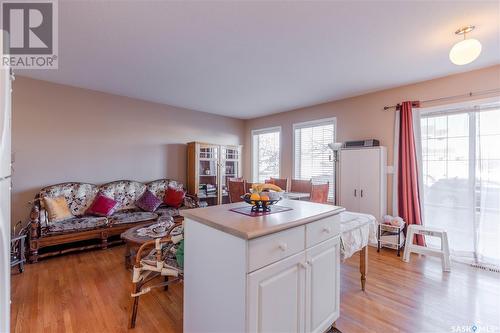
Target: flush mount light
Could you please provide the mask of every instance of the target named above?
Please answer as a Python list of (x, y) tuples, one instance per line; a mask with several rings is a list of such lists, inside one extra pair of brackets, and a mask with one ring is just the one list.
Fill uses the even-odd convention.
[(480, 42), (476, 39), (466, 39), (466, 34), (474, 30), (474, 26), (470, 25), (470, 26), (463, 27), (454, 32), (457, 35), (463, 35), (464, 39), (453, 46), (450, 51), (449, 56), (451, 62), (457, 65), (464, 65), (472, 62), (480, 55), (482, 47)]

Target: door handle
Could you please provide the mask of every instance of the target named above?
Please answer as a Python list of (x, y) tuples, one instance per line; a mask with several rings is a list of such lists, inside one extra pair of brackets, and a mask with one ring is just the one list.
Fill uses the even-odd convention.
[(363, 190), (360, 190), (360, 196), (363, 197)]
[(357, 195), (357, 190), (355, 188), (354, 193), (355, 198)]

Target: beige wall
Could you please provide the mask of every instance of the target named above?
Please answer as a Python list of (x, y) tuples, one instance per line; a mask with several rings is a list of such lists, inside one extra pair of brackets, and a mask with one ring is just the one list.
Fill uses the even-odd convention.
[[(251, 179), (251, 130), (282, 125), (282, 154), (281, 177), (293, 177), (293, 160), (292, 125), (295, 123), (330, 117), (337, 117), (337, 141), (343, 141), (373, 138), (379, 139), (383, 145), (388, 147), (388, 165), (392, 165), (393, 155), (393, 135), (394, 111), (384, 111), (383, 107), (407, 100), (426, 100), (463, 94), (468, 92), (500, 88), (500, 65), (400, 87), (336, 101), (264, 117), (247, 121), (245, 125), (245, 159), (244, 176)], [(392, 212), (392, 177), (388, 176), (388, 211)], [(428, 103), (422, 106), (432, 106), (440, 103)], [(472, 98), (454, 99), (455, 102)]]
[(27, 220), (29, 209), (27, 203), (41, 187), (65, 181), (76, 181), (98, 183), (121, 179), (132, 179), (144, 181), (165, 177), (186, 181), (186, 142), (197, 140), (216, 143), (239, 144), (243, 142), (244, 121), (113, 95), (25, 78), (17, 77), (13, 85), (13, 146), (14, 158), (12, 223)]
[[(42, 186), (71, 180), (76, 181), (99, 183), (120, 179), (133, 179), (145, 181), (168, 176), (185, 182), (186, 172), (186, 142), (199, 140), (208, 142), (234, 144), (244, 144), (244, 177), (251, 178), (250, 130), (282, 125), (282, 176), (293, 177), (292, 128), (293, 123), (336, 116), (337, 120), (337, 141), (343, 141), (367, 138), (378, 138), (388, 149), (388, 164), (392, 165), (394, 111), (383, 111), (383, 106), (395, 104), (404, 100), (425, 100), (500, 87), (500, 65), (491, 67), (355, 97), (245, 121), (162, 105), (134, 99), (20, 77), (14, 82), (13, 103), (13, 141), (14, 163), (13, 186), (13, 223), (27, 219), (29, 208), (27, 203)], [(391, 212), (392, 179), (388, 176), (388, 208)]]

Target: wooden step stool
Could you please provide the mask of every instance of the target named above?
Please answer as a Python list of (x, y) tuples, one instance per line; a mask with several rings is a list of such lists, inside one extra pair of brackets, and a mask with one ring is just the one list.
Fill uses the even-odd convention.
[[(408, 262), (410, 261), (410, 255), (412, 252), (426, 255), (430, 255), (437, 256), (441, 257), (442, 263), (442, 270), (446, 272), (451, 271), (450, 264), (450, 259), (449, 246), (447, 234), (446, 230), (420, 225), (413, 224), (408, 226), (407, 230), (407, 234), (403, 258), (403, 261)], [(439, 249), (431, 248), (413, 244), (414, 235), (418, 235), (417, 234), (426, 236), (437, 237), (441, 238), (441, 248)]]

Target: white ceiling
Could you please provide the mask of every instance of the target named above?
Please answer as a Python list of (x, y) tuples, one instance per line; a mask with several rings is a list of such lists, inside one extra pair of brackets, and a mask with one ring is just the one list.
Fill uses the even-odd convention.
[[(498, 1), (406, 1), (254, 2), (81, 1), (59, 0), (59, 70), (18, 71), (20, 75), (142, 99), (217, 114), (247, 119), (451, 74), (500, 63), (500, 6)], [(453, 33), (459, 26), (475, 24), (477, 29), (470, 36), (480, 40), (484, 51), (474, 63), (464, 66), (453, 65), (448, 58), (449, 48), (459, 40)]]

